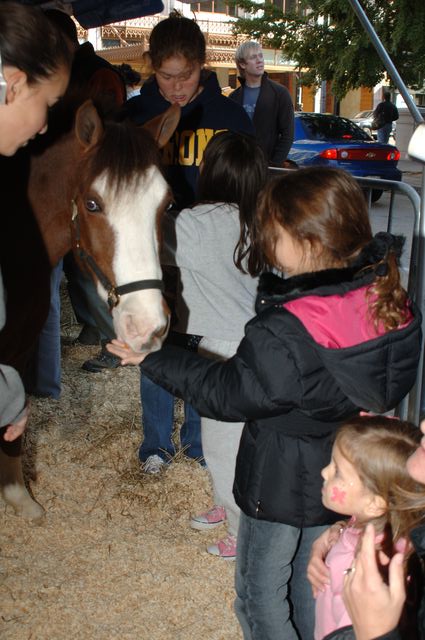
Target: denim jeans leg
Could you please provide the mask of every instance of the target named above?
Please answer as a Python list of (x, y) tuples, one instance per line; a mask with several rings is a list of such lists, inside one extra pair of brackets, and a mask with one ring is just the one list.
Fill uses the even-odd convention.
[(392, 129), (392, 123), (386, 123), (383, 127), (377, 130), (377, 134), (378, 142), (385, 144), (388, 143), (389, 139)]
[(301, 530), (284, 524), (257, 520), (241, 513), (237, 544), (236, 577), (236, 592), (235, 611), (242, 629), (244, 640), (296, 640), (298, 636), (290, 619), (290, 605), (287, 597), (288, 587), (292, 569), (291, 564), (296, 551)]
[(185, 455), (194, 459), (203, 458), (201, 439), (201, 429), (200, 416), (190, 404), (186, 403), (184, 404), (185, 419), (183, 426), (182, 424), (180, 435), (181, 445), (184, 450)]
[(33, 366), (26, 380), (26, 387), (29, 392), (39, 394), (43, 396), (59, 399), (61, 392), (61, 341), (60, 318), (61, 309), (60, 294), (60, 287), (62, 276), (62, 259), (52, 270), (50, 284), (50, 303), (49, 312), (42, 330), (39, 336), (37, 349)]
[(304, 640), (313, 640), (314, 636), (315, 610), (315, 601), (312, 594), (311, 586), (307, 578), (307, 567), (309, 560), (312, 544), (315, 540), (329, 525), (304, 528), (302, 529), (298, 548), (293, 563), (293, 572), (290, 585), (290, 597), (293, 608), (293, 618), (295, 626), (300, 636)]
[(142, 415), (144, 439), (139, 450), (139, 457), (141, 461), (145, 461), (150, 455), (158, 455), (166, 461), (169, 459), (167, 453), (172, 456), (176, 453), (171, 438), (173, 429), (174, 415), (174, 396), (142, 374), (141, 379), (140, 387), (142, 410)]

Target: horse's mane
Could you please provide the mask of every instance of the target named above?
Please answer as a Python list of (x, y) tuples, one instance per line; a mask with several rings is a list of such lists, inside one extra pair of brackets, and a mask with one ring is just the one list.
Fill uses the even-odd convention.
[(158, 148), (150, 133), (128, 121), (120, 122), (105, 121), (104, 134), (99, 143), (88, 152), (81, 165), (80, 180), (80, 186), (89, 186), (97, 177), (107, 172), (109, 188), (118, 193), (136, 183), (139, 178), (143, 176), (148, 168), (152, 166), (160, 167), (160, 156)]
[[(98, 143), (88, 151), (81, 165), (79, 173), (79, 183), (83, 189), (88, 186), (103, 173), (107, 173), (110, 188), (118, 192), (134, 183), (152, 165), (161, 168), (161, 161), (158, 148), (150, 133), (128, 120), (123, 119), (123, 110), (112, 112), (106, 109), (100, 96), (92, 99), (104, 127), (104, 132)], [(46, 134), (35, 139), (29, 147), (31, 154), (39, 155), (62, 138), (73, 135), (75, 115), (82, 100), (69, 100), (63, 99), (52, 110), (49, 117), (49, 127)]]

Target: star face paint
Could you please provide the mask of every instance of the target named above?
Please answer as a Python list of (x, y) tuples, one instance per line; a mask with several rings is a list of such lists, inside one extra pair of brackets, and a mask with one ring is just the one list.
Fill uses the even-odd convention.
[(345, 501), (346, 493), (346, 492), (341, 490), (337, 487), (333, 487), (332, 489), (331, 498), (332, 501), (340, 504), (343, 505)]
[(374, 496), (364, 485), (353, 465), (342, 453), (337, 444), (333, 446), (331, 463), (322, 470), (321, 474), (324, 480), (322, 491), (322, 501), (325, 507), (339, 514), (350, 516), (354, 516), (358, 522), (365, 522), (370, 519), (370, 506)]

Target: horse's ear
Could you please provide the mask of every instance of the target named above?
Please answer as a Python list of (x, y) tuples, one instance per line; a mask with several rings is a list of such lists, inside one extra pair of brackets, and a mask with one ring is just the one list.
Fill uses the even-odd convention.
[(85, 150), (92, 148), (100, 139), (104, 131), (102, 121), (92, 101), (87, 99), (77, 110), (75, 120), (75, 131), (77, 139)]
[(166, 143), (167, 143), (173, 134), (179, 122), (181, 113), (181, 107), (177, 104), (172, 104), (164, 113), (150, 120), (143, 125), (143, 128), (149, 131), (161, 149)]

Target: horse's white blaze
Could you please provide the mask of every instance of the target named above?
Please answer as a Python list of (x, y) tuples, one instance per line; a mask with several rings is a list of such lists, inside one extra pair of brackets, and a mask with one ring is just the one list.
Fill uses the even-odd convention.
[[(120, 191), (117, 198), (108, 188), (106, 177), (99, 178), (93, 186), (102, 195), (108, 220), (114, 232), (115, 240), (115, 251), (112, 265), (117, 286), (145, 279), (162, 279), (157, 233), (157, 213), (166, 196), (168, 187), (157, 167), (151, 167), (143, 178), (134, 185)], [(126, 342), (136, 351), (153, 351), (159, 349), (165, 336), (169, 320), (160, 289), (147, 289), (123, 295), (118, 306), (113, 311), (114, 326), (118, 337)], [(99, 294), (106, 300), (106, 290), (98, 283)]]

